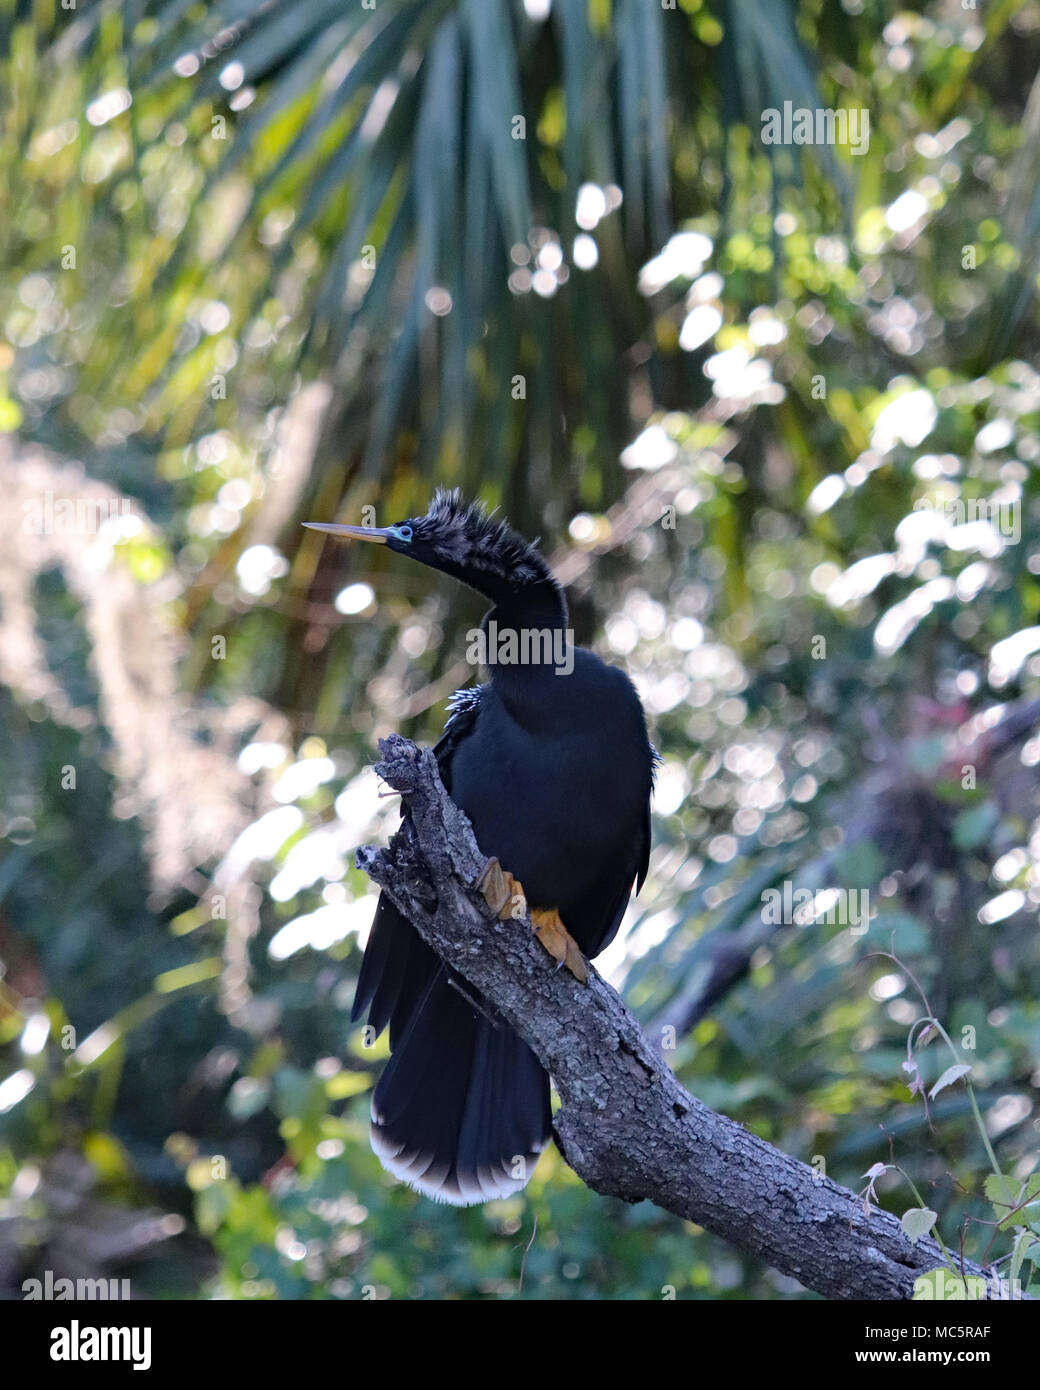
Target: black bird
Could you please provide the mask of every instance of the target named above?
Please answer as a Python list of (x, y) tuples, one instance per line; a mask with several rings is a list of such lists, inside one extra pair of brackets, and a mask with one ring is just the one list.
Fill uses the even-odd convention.
[[(580, 951), (593, 958), (615, 937), (634, 883), (638, 892), (646, 875), (650, 846), (649, 807), (656, 761), (638, 695), (627, 676), (592, 653), (570, 645), (566, 601), (543, 556), (510, 527), (454, 493), (440, 490), (427, 515), (384, 528), (306, 523), (336, 536), (380, 543), (466, 583), (494, 604), (483, 623), (489, 681), (456, 692), (443, 736), (434, 749), (446, 789), (471, 820), (480, 850), (496, 858), (506, 873), (504, 919), (522, 894), (531, 908), (534, 928), (551, 953), (583, 980), (586, 974)], [(442, 962), (384, 894), (379, 902), (361, 968), (353, 1017), (366, 1013), (377, 1034), (389, 1024), (392, 1055), (374, 1092), (371, 1135), (373, 1148), (386, 1170), (435, 1199), (464, 1206), (508, 1195), (524, 1187), (551, 1132), (549, 1080), (531, 1049), (460, 976)]]

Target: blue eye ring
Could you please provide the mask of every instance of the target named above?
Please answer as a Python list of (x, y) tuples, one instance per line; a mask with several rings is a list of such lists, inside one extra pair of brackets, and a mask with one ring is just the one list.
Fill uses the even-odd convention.
[(408, 525), (397, 525), (390, 528), (395, 537), (404, 542), (410, 542), (413, 536), (413, 529)]

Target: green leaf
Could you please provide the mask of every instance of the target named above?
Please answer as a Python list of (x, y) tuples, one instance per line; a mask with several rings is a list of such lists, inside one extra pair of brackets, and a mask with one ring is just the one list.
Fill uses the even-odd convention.
[(1036, 1218), (1036, 1207), (1040, 1200), (1040, 1173), (1035, 1173), (1024, 1182), (1001, 1175), (991, 1174), (984, 1183), (984, 1193), (993, 1206), (999, 1224), (998, 1229), (1005, 1231), (1029, 1224)]
[(971, 1072), (972, 1068), (971, 1064), (955, 1064), (946, 1069), (932, 1087), (928, 1095), (932, 1100), (944, 1089)]
[(937, 1218), (937, 1213), (927, 1208), (911, 1208), (904, 1213), (901, 1219), (901, 1227), (912, 1243), (929, 1232), (934, 1225)]

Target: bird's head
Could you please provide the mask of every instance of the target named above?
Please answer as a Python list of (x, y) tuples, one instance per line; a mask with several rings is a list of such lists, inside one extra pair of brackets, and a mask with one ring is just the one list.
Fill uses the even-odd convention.
[(436, 494), (427, 514), (380, 528), (327, 523), (303, 523), (308, 527), (340, 538), (378, 543), (447, 574), (472, 587), (500, 606), (509, 606), (540, 591), (563, 600), (549, 565), (539, 551), (506, 523), (490, 515), (482, 503), (464, 501), (458, 491), (440, 490)]

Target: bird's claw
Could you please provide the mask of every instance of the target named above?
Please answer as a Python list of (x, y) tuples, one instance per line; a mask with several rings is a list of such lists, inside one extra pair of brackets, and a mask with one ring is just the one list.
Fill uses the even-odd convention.
[(587, 965), (576, 943), (567, 931), (556, 909), (534, 909), (531, 913), (532, 928), (541, 943), (557, 962), (557, 969), (565, 966), (582, 984), (588, 981)]
[(507, 871), (503, 870), (497, 858), (491, 857), (476, 885), (490, 908), (500, 920), (518, 920), (524, 916), (527, 909), (526, 900), (522, 884)]
[[(530, 914), (532, 929), (540, 942), (557, 963), (557, 969), (565, 967), (583, 984), (589, 979), (587, 965), (576, 943), (567, 931), (556, 909), (533, 909)], [(527, 902), (522, 884), (503, 868), (495, 856), (488, 861), (476, 885), (490, 908), (501, 921), (521, 920), (527, 912)]]

